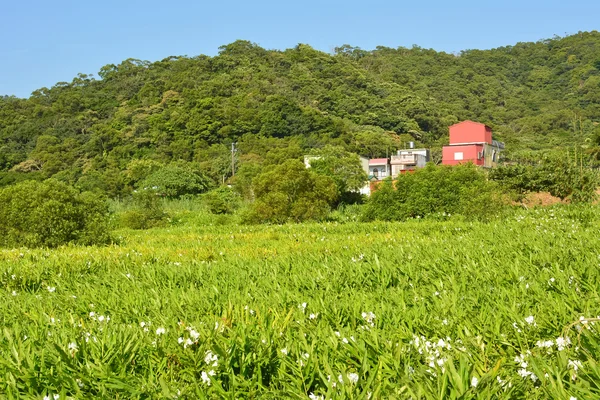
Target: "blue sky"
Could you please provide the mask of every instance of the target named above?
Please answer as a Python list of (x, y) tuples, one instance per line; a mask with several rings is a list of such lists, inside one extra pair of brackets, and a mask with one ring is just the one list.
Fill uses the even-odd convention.
[(64, 1), (0, 0), (0, 93), (25, 97), (38, 88), (52, 86), (59, 81), (70, 81), (78, 73), (97, 73), (101, 66), (131, 58), (155, 61), (174, 55), (216, 55), (219, 46), (241, 39), (250, 40), (268, 49), (286, 49), (302, 42), (324, 51), (330, 51), (335, 47), (346, 43), (370, 50), (379, 45), (392, 47), (416, 45), (450, 52), (476, 48), (485, 49), (584, 31), (600, 30), (600, 0), (506, 0), (502, 1), (444, 0), (385, 0), (357, 1), (351, 0), (259, 1), (145, 0)]

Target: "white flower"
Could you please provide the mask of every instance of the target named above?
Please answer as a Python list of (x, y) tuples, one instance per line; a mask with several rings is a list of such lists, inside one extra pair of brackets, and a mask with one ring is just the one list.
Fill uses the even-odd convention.
[(319, 314), (318, 313), (314, 314), (316, 313), (312, 313), (309, 315), (309, 319), (313, 320), (317, 318)]
[(479, 382), (477, 377), (473, 376), (471, 380), (471, 385), (472, 387), (476, 387), (478, 385), (478, 381)]
[(161, 327), (160, 327), (156, 329), (156, 335), (162, 335), (166, 333), (166, 332), (165, 328)]
[(310, 353), (304, 353), (303, 356), (303, 358), (308, 359), (310, 355), (308, 354)]
[(349, 343), (348, 339), (344, 337), (343, 340), (342, 338), (343, 343), (348, 344)]
[(48, 286), (47, 289), (50, 293), (55, 292), (56, 288), (54, 287), (52, 287)]
[(315, 395), (314, 393), (310, 393), (309, 395), (309, 399), (312, 400), (325, 400), (325, 398), (324, 397), (319, 395)]
[(580, 368), (582, 368), (582, 363), (578, 360), (568, 360), (568, 366), (572, 368), (573, 368), (574, 371), (576, 371)]
[(142, 321), (140, 323), (140, 327), (144, 328), (146, 326), (146, 322)]
[(195, 340), (199, 338), (200, 335), (196, 330), (192, 329), (189, 332), (190, 336)]
[(570, 340), (568, 337), (564, 338), (562, 337), (558, 337), (556, 340), (556, 345), (559, 351), (561, 351), (570, 344)]
[(298, 306), (304, 313), (307, 306), (307, 304), (308, 303), (304, 302)]
[(99, 315), (101, 316), (98, 316), (98, 320), (99, 322), (103, 322), (105, 318), (103, 315)]
[(68, 349), (72, 351), (77, 351), (78, 349), (78, 347), (76, 343), (75, 342), (71, 342), (70, 344), (69, 342)]
[(525, 369), (520, 369), (517, 371), (520, 376), (524, 378), (532, 374), (531, 373)]
[(364, 312), (361, 314), (364, 320), (372, 326), (374, 326), (374, 322), (373, 321), (376, 317), (376, 315), (372, 312)]
[(577, 400), (577, 398), (573, 396), (570, 396), (569, 400)]
[(17, 296), (17, 292), (16, 291), (12, 291), (12, 296)]
[(550, 340), (546, 340), (548, 341), (538, 341), (536, 342), (536, 346), (542, 348), (552, 348), (554, 344), (554, 341)]
[(359, 379), (359, 375), (356, 373), (349, 373), (347, 376), (349, 381), (353, 384), (355, 384), (357, 383)]
[(279, 351), (284, 355), (288, 355), (288, 349), (286, 348), (284, 348)]
[(218, 356), (210, 351), (211, 350), (207, 350), (205, 354), (205, 356), (204, 360), (206, 364), (211, 366), (216, 367), (218, 364)]
[(528, 316), (525, 320), (529, 325), (534, 324), (535, 320), (534, 322), (534, 317), (532, 316)]
[(209, 386), (211, 385), (211, 381), (208, 374), (204, 371), (202, 371), (201, 376), (202, 382)]

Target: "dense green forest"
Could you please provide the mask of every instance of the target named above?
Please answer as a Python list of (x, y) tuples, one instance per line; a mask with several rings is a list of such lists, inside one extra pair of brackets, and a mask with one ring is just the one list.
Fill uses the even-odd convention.
[(128, 59), (117, 65), (104, 65), (96, 78), (80, 73), (71, 83), (61, 82), (52, 87), (36, 90), (28, 99), (0, 96), (0, 186), (27, 178), (54, 178), (87, 190), (100, 190), (116, 197), (127, 193), (158, 164), (199, 172), (216, 183), (231, 177), (231, 142), (237, 142), (236, 161), (240, 183), (264, 168), (301, 155), (313, 148), (335, 145), (366, 156), (379, 157), (411, 140), (434, 149), (434, 156), (447, 139), (447, 126), (467, 118), (491, 125), (497, 139), (507, 142), (507, 159), (530, 157), (531, 152), (570, 147), (593, 154), (600, 136), (600, 33), (595, 31), (487, 50), (468, 50), (453, 55), (429, 49), (378, 47), (371, 51), (345, 45), (328, 54), (302, 44), (284, 51), (267, 50), (245, 40), (222, 46), (217, 56), (172, 57), (156, 62)]

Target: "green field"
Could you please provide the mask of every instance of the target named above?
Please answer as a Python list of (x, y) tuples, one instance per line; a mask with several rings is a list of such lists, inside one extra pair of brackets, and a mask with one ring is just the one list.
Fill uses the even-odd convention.
[(411, 399), (528, 398), (587, 399), (600, 397), (600, 340), (593, 318), (600, 314), (600, 216), (596, 207), (562, 207), (519, 211), (505, 219), (487, 223), (464, 222), (453, 218), (444, 221), (418, 220), (402, 223), (335, 223), (270, 226), (240, 226), (222, 218), (207, 219), (203, 225), (187, 214), (178, 225), (145, 231), (118, 230), (119, 244), (108, 247), (64, 247), (53, 250), (0, 250), (0, 321), (0, 393), (7, 398), (165, 398), (236, 398)]

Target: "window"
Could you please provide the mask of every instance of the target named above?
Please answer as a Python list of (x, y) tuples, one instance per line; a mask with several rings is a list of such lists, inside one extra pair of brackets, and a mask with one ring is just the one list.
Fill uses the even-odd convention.
[(455, 152), (454, 155), (454, 160), (463, 160), (463, 152)]
[(379, 176), (379, 172), (377, 168), (374, 168), (372, 172), (373, 172), (373, 176), (377, 178)]

